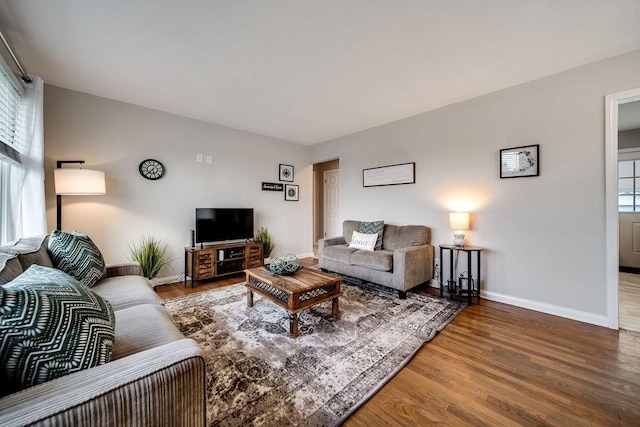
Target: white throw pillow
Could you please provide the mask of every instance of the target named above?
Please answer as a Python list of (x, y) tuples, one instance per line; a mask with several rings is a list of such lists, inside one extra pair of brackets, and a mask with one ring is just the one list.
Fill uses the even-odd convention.
[(354, 230), (349, 247), (359, 249), (370, 251), (374, 250), (377, 238), (377, 234), (369, 234), (361, 233)]

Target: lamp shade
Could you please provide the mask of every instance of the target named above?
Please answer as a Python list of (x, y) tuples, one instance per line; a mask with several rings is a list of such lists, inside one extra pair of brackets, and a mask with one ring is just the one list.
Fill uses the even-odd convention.
[(469, 213), (465, 212), (451, 212), (449, 215), (450, 228), (453, 230), (469, 230)]
[(100, 171), (87, 169), (69, 168), (64, 169), (60, 168), (54, 170), (55, 193), (58, 195), (106, 195), (105, 176), (104, 172)]

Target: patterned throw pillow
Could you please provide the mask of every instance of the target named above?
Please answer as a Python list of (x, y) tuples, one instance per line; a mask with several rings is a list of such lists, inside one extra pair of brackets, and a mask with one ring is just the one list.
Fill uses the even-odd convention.
[(56, 230), (51, 233), (48, 245), (48, 251), (54, 267), (65, 272), (78, 280), (86, 286), (91, 287), (106, 275), (106, 265), (98, 248), (87, 235), (78, 232), (68, 233)]
[(57, 269), (33, 265), (19, 277), (0, 287), (0, 394), (5, 395), (74, 372), (109, 362), (114, 341), (115, 318), (110, 304), (73, 278)]
[(382, 250), (382, 242), (384, 226), (384, 222), (382, 219), (381, 221), (367, 222), (361, 222), (359, 229), (359, 233), (373, 234), (377, 233), (378, 235), (376, 242), (375, 248), (374, 250)]

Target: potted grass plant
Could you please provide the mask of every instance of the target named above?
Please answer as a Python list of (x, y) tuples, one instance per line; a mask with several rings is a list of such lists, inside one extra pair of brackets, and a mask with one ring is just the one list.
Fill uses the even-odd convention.
[(144, 276), (150, 280), (156, 277), (156, 276), (161, 269), (170, 262), (167, 246), (153, 236), (149, 236), (142, 235), (138, 244), (134, 243), (133, 246), (129, 246), (130, 252), (130, 259), (140, 264)]
[(260, 227), (260, 228), (254, 237), (254, 241), (259, 243), (263, 243), (263, 258), (265, 259), (265, 263), (267, 263), (267, 259), (269, 259), (271, 253), (274, 249), (275, 245), (271, 236), (268, 231), (266, 227)]

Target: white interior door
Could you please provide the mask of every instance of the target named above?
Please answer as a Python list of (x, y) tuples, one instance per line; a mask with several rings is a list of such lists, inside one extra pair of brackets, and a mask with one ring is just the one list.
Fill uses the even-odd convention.
[(342, 233), (340, 221), (339, 190), (340, 186), (339, 175), (339, 170), (329, 170), (324, 172), (323, 180), (324, 182), (323, 189), (323, 219), (324, 237), (331, 237), (340, 236)]
[(619, 218), (619, 265), (625, 267), (640, 268), (640, 148), (634, 148), (632, 149), (623, 149), (619, 150), (618, 192)]

